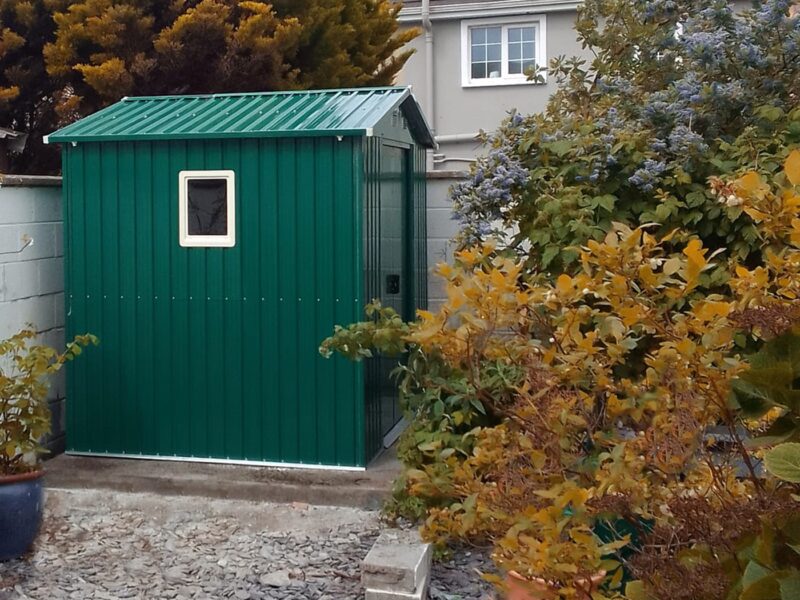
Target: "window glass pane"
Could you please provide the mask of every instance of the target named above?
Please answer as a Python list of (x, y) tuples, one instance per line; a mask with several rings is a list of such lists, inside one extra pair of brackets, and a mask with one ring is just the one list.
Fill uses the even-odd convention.
[(490, 28), (486, 28), (487, 42), (490, 43), (501, 43), (502, 35), (502, 27), (492, 27)]
[(501, 62), (490, 62), (487, 66), (488, 74), (489, 78), (500, 78), (502, 75), (501, 66)]
[(523, 68), (523, 73), (527, 74), (530, 70), (535, 69), (536, 65), (535, 61), (526, 61), (523, 63), (522, 70)]
[(227, 217), (227, 179), (188, 179), (187, 184), (187, 199), (188, 235), (193, 236), (224, 236), (228, 234)]
[(515, 43), (511, 43), (513, 44), (509, 44), (509, 60), (513, 61), (516, 60), (520, 60), (522, 57), (522, 48), (521, 44)]
[(486, 45), (477, 45), (473, 46), (472, 53), (472, 63), (479, 62), (484, 62), (486, 59)]
[(522, 74), (523, 72), (522, 61), (509, 61), (509, 74), (516, 75)]
[(489, 61), (497, 61), (501, 60), (502, 48), (501, 44), (495, 44), (487, 46), (487, 53)]
[(472, 28), (472, 41), (473, 45), (476, 44), (484, 44), (486, 41), (486, 28)]
[(535, 40), (535, 28), (531, 27), (525, 27), (520, 30), (521, 32), (522, 40), (532, 42)]
[(522, 28), (510, 28), (508, 34), (508, 38), (509, 42), (517, 42), (521, 41), (522, 37)]
[(522, 57), (528, 59), (533, 60), (535, 57), (535, 44), (532, 42), (526, 42), (521, 46), (522, 50)]
[(474, 63), (472, 66), (472, 79), (483, 79), (487, 77), (487, 67), (486, 63), (482, 62), (480, 63)]

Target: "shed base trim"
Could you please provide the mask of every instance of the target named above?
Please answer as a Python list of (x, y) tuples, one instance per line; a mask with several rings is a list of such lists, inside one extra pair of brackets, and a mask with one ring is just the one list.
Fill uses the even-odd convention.
[(138, 460), (148, 460), (178, 462), (186, 462), (261, 467), (284, 469), (323, 470), (357, 472), (366, 472), (366, 467), (339, 466), (315, 464), (294, 463), (229, 459), (223, 459), (199, 457), (188, 457), (132, 454), (102, 453), (71, 451), (67, 450), (65, 454), (73, 456), (78, 456), (116, 458)]

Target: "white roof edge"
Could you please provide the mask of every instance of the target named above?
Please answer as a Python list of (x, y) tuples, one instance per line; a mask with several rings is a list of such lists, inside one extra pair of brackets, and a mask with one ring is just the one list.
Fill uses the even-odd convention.
[[(468, 2), (431, 6), (431, 20), (438, 20), (459, 19), (463, 18), (501, 16), (535, 13), (576, 10), (582, 2), (574, 0), (489, 0), (485, 2), (476, 3)], [(421, 6), (403, 8), (398, 16), (399, 22), (418, 22), (421, 18)]]
[(49, 140), (49, 135), (44, 135), (43, 138), (43, 142), (46, 146), (47, 145), (50, 143)]

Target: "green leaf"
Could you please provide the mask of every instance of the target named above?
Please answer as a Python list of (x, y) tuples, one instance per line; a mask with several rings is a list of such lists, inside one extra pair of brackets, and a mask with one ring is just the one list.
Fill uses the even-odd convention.
[(745, 588), (766, 577), (772, 573), (772, 571), (763, 566), (754, 560), (751, 560), (747, 565), (743, 574), (742, 581)]
[(541, 260), (543, 267), (548, 267), (553, 260), (558, 255), (560, 251), (560, 246), (551, 245), (546, 247), (542, 253)]
[(573, 145), (571, 141), (562, 139), (547, 143), (542, 144), (541, 147), (546, 150), (548, 150), (556, 154), (557, 156), (562, 157), (566, 154), (572, 149)]
[(435, 417), (440, 417), (444, 414), (445, 410), (445, 406), (443, 400), (437, 400), (433, 406), (433, 412)]
[(614, 208), (617, 201), (617, 197), (610, 194), (605, 195), (596, 197), (594, 200), (597, 206), (601, 207), (608, 212), (612, 212)]
[(484, 406), (482, 402), (476, 398), (471, 398), (470, 403), (475, 409), (477, 411), (483, 415), (486, 415), (486, 411)]
[(764, 458), (765, 465), (768, 471), (777, 478), (793, 483), (800, 483), (800, 443), (784, 443), (767, 452)]
[(647, 594), (644, 582), (639, 580), (629, 581), (625, 587), (625, 596), (627, 600), (648, 600), (649, 598), (648, 594)]
[(786, 577), (780, 578), (779, 581), (781, 600), (795, 600), (800, 599), (800, 572), (795, 571)]
[(740, 600), (781, 600), (781, 594), (780, 585), (777, 576), (773, 573), (770, 574), (760, 579), (749, 585), (746, 585), (740, 597)]

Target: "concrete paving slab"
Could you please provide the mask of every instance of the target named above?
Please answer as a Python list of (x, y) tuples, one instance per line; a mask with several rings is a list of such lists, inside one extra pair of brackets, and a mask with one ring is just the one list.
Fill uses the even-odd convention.
[(417, 530), (404, 530), (390, 529), (382, 533), (364, 560), (362, 566), (362, 581), (368, 590), (376, 590), (415, 594), (427, 587), (432, 561), (432, 545), (422, 541)]
[(302, 503), (325, 506), (347, 506), (374, 510), (380, 508), (390, 492), (392, 483), (402, 467), (391, 449), (379, 457), (363, 472), (302, 469), (284, 469), (253, 466), (240, 466), (205, 463), (60, 455), (46, 462), (45, 486), (54, 489), (94, 489), (133, 493), (143, 493), (279, 503)]

